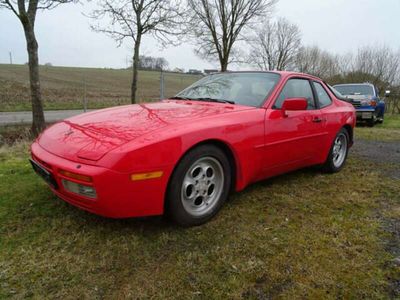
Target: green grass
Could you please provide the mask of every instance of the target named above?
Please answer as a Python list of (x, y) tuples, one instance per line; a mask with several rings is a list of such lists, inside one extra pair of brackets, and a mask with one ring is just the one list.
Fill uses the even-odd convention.
[(400, 141), (400, 115), (389, 115), (385, 115), (384, 124), (378, 124), (372, 128), (364, 126), (357, 126), (355, 130), (355, 137), (364, 139), (369, 140), (393, 141)]
[[(45, 109), (79, 109), (83, 107), (84, 91), (84, 82), (86, 82), (86, 97), (89, 108), (100, 108), (130, 103), (130, 87), (132, 72), (128, 70), (89, 68), (57, 67), (40, 66), (40, 74), (43, 100)], [(0, 64), (0, 111), (10, 111), (31, 110), (28, 74), (28, 68), (24, 65), (12, 65)], [(153, 71), (139, 71), (139, 87), (137, 92), (138, 102), (151, 101), (159, 99), (159, 87), (160, 73)], [(172, 96), (200, 78), (200, 76), (183, 74), (165, 73), (165, 96)]]
[(0, 298), (14, 297), (19, 298), (138, 298), (183, 299), (193, 298), (208, 299), (246, 298), (255, 299), (273, 298), (360, 299), (376, 299), (389, 298), (389, 277), (400, 279), (399, 271), (390, 266), (392, 256), (386, 251), (387, 235), (383, 229), (386, 216), (400, 219), (400, 183), (385, 177), (375, 171), (377, 166), (351, 158), (341, 173), (331, 175), (323, 174), (313, 169), (303, 170), (252, 185), (242, 192), (234, 194), (215, 219), (203, 226), (187, 229), (177, 227), (159, 217), (143, 219), (111, 220), (95, 216), (68, 205), (54, 197), (42, 180), (32, 172), (28, 162), (28, 143), (19, 143), (11, 147), (0, 147)]
[(385, 116), (384, 124), (378, 125), (379, 128), (395, 128), (400, 129), (400, 115), (391, 115), (389, 114)]

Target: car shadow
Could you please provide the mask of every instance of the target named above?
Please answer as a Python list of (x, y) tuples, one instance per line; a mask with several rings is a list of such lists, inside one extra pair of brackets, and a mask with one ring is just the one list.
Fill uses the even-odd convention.
[[(111, 232), (127, 232), (130, 234), (136, 234), (143, 235), (154, 234), (172, 231), (176, 232), (188, 230), (190, 228), (185, 228), (178, 225), (164, 215), (158, 216), (138, 217), (119, 219), (115, 219), (99, 216), (77, 208), (67, 203), (60, 199), (57, 200), (62, 204), (63, 215), (68, 214), (68, 217), (76, 222), (78, 227), (86, 226), (104, 230)], [(249, 194), (259, 189), (269, 188), (282, 182), (289, 183), (295, 183), (299, 177), (307, 176), (311, 179), (321, 174), (320, 167), (312, 166), (287, 173), (256, 182), (248, 186), (243, 190), (239, 192), (232, 192), (226, 204), (227, 205), (237, 204), (245, 200), (247, 194)]]

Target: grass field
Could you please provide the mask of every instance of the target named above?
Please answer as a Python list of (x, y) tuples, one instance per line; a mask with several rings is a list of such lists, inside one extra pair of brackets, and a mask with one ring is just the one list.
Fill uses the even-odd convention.
[[(86, 95), (88, 108), (100, 108), (130, 103), (130, 85), (132, 73), (130, 70), (62, 67), (54, 67), (40, 66), (40, 72), (43, 100), (45, 109), (78, 109), (83, 107), (83, 103), (85, 87), (84, 82), (86, 82)], [(0, 111), (10, 111), (31, 110), (29, 91), (28, 68), (26, 65), (10, 65), (0, 64)], [(137, 94), (139, 102), (146, 101), (153, 101), (159, 99), (160, 93), (160, 73), (153, 71), (139, 71), (139, 88)], [(183, 74), (165, 73), (165, 96), (171, 96), (178, 92), (200, 78), (200, 76)]]
[(355, 136), (363, 139), (370, 140), (393, 141), (400, 141), (400, 115), (392, 115), (386, 114), (385, 119), (383, 124), (378, 124), (372, 128), (364, 126), (356, 126)]
[[(377, 171), (383, 167), (351, 155), (345, 168), (339, 174), (327, 175), (313, 169), (303, 170), (255, 184), (240, 193), (234, 194), (214, 220), (204, 226), (187, 229), (177, 227), (160, 217), (142, 219), (112, 220), (101, 218), (79, 210), (66, 204), (52, 195), (44, 182), (33, 173), (28, 162), (28, 142), (21, 142), (11, 146), (0, 147), (0, 298), (92, 298), (221, 299), (267, 299), (279, 297), (285, 299), (382, 299), (395, 297), (393, 282), (400, 284), (400, 270), (392, 264), (393, 256), (388, 250), (391, 242), (387, 227), (390, 219), (400, 220), (400, 182)], [(380, 136), (392, 136), (391, 131), (399, 133), (400, 129), (380, 127)], [(357, 128), (356, 135), (361, 138), (371, 128)]]

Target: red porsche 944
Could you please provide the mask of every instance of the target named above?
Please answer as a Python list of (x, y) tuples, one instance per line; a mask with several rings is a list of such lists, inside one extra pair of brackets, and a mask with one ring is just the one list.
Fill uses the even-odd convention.
[(156, 103), (147, 103), (115, 107), (86, 113), (57, 123), (46, 129), (31, 146), (31, 163), (34, 169), (49, 185), (51, 189), (58, 197), (75, 206), (102, 216), (120, 218), (167, 214), (178, 223), (184, 226), (199, 225), (211, 219), (221, 208), (231, 191), (240, 191), (251, 183), (293, 170), (313, 165), (321, 165), (326, 172), (337, 172), (343, 167), (350, 147), (353, 142), (353, 130), (356, 119), (354, 106), (337, 98), (331, 88), (320, 79), (309, 75), (290, 72), (233, 72), (215, 74), (203, 78), (173, 97)]

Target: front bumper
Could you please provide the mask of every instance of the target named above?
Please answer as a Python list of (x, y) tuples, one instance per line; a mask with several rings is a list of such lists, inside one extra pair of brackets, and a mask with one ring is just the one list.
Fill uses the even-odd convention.
[(364, 109), (360, 108), (356, 110), (356, 114), (357, 120), (370, 120), (375, 118), (375, 109), (371, 109), (367, 108)]
[[(54, 178), (57, 185), (53, 186), (49, 185), (53, 193), (63, 200), (82, 209), (102, 216), (114, 218), (121, 218), (159, 215), (163, 213), (165, 192), (168, 181), (167, 174), (170, 174), (169, 170), (164, 170), (164, 175), (160, 178), (137, 181), (130, 180), (130, 174), (117, 172), (106, 168), (78, 163), (62, 158), (51, 153), (42, 148), (36, 141), (31, 146), (32, 159), (46, 169)], [(92, 177), (93, 181), (92, 185), (95, 187), (97, 195), (96, 199), (83, 196), (70, 192), (63, 187), (62, 178), (82, 184), (80, 181), (65, 177), (59, 173), (60, 169)]]

